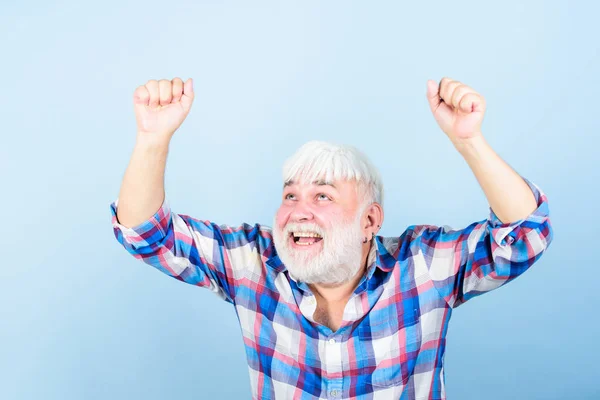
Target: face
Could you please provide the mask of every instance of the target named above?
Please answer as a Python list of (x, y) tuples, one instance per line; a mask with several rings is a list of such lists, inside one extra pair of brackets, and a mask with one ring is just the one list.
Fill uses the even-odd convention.
[(358, 209), (360, 205), (356, 182), (352, 181), (336, 181), (331, 184), (320, 182), (309, 184), (292, 182), (284, 187), (281, 205), (276, 214), (273, 226), (274, 243), (280, 258), (294, 279), (308, 283), (325, 283), (332, 284), (346, 282), (355, 276), (361, 267), (364, 235), (361, 225), (362, 210)]

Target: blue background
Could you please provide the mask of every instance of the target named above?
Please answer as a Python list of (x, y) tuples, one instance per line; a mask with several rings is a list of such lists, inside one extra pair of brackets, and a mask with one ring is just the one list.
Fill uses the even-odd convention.
[(120, 1), (86, 3), (71, 1), (2, 3), (0, 7), (1, 136), (0, 155), (3, 253), (0, 264), (0, 399), (250, 399), (250, 388), (241, 335), (233, 308), (206, 290), (181, 283), (130, 257), (113, 236), (109, 205), (116, 198), (136, 138), (132, 99), (134, 88), (150, 79), (194, 77), (197, 96), (191, 113), (172, 140), (166, 175), (166, 192), (175, 212), (228, 224), (259, 222), (270, 224), (279, 202), (282, 164), (305, 140), (320, 139), (353, 144), (367, 153), (382, 172), (386, 189), (384, 235), (399, 235), (409, 224), (424, 223), (462, 227), (487, 216), (487, 202), (470, 170), (435, 123), (425, 98), (426, 80), (448, 76), (468, 84), (486, 97), (488, 108), (482, 129), (494, 149), (518, 172), (539, 185), (549, 197), (555, 240), (536, 266), (514, 282), (457, 309), (450, 324), (446, 361), (446, 390), (450, 399), (600, 399), (598, 295), (598, 135), (599, 7), (558, 1), (451, 2), (253, 1)]

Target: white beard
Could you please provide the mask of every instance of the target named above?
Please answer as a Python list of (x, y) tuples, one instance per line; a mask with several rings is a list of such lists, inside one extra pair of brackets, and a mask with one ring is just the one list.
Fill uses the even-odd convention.
[[(360, 224), (361, 211), (354, 220), (344, 221), (338, 224), (334, 223), (328, 231), (324, 231), (315, 223), (287, 224), (281, 232), (274, 221), (273, 228), (273, 238), (275, 247), (281, 260), (286, 267), (291, 277), (300, 282), (328, 284), (340, 284), (348, 281), (356, 276), (362, 265), (362, 246), (363, 236)], [(305, 251), (293, 249), (290, 245), (289, 236), (295, 230), (306, 230), (318, 233), (322, 236), (322, 249), (316, 255), (310, 248)], [(297, 229), (301, 227), (305, 229)]]

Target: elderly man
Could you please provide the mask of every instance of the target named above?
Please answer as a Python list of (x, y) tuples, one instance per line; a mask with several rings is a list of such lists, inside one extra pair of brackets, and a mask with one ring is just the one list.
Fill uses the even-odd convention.
[(453, 309), (471, 298), (501, 286), (523, 273), (538, 259), (551, 242), (553, 236), (546, 197), (536, 185), (518, 175), (490, 148), (480, 132), (486, 104), (482, 96), (464, 84), (444, 77), (440, 83), (428, 81), (427, 96), (434, 118), (472, 169), (490, 204), (489, 217), (459, 230), (427, 225), (412, 225), (397, 237), (377, 236), (383, 222), (383, 187), (379, 174), (366, 157), (353, 147), (317, 142), (306, 143), (284, 164), (282, 200), (271, 228), (258, 224), (230, 227), (172, 212), (164, 193), (164, 173), (170, 139), (189, 113), (194, 99), (193, 81), (171, 80), (150, 81), (134, 90), (134, 105), (138, 129), (135, 147), (118, 198), (111, 204), (113, 231), (120, 244), (133, 256), (176, 279), (211, 290), (234, 306), (242, 329), (254, 399), (445, 399), (444, 360), (447, 328)]

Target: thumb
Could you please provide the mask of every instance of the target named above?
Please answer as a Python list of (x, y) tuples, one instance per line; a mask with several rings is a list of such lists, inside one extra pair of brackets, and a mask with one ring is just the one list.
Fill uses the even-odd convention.
[(185, 111), (188, 112), (190, 109), (194, 99), (193, 81), (192, 78), (188, 78), (188, 80), (184, 83), (183, 90), (183, 94), (181, 98), (181, 103)]
[(436, 81), (428, 80), (427, 83), (427, 98), (432, 112), (435, 113), (435, 112), (441, 101), (439, 94), (439, 85)]

